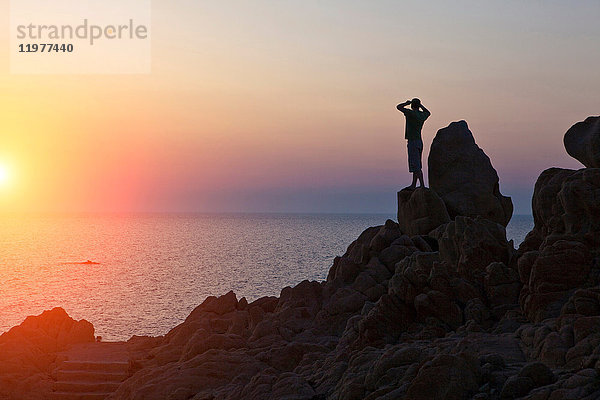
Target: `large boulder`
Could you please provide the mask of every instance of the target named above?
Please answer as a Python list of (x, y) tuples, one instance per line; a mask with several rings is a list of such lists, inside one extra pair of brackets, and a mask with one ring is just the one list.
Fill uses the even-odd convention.
[(437, 227), (450, 221), (450, 219), (444, 203), (440, 197), (432, 190), (427, 188), (418, 188), (413, 190), (409, 189), (404, 189), (398, 192), (398, 221), (401, 231), (411, 236), (416, 235), (425, 235)]
[(484, 276), (487, 266), (494, 262), (501, 262), (508, 265), (514, 250), (511, 243), (507, 241), (504, 226), (483, 218), (473, 218), (459, 216), (455, 220), (433, 231), (429, 234), (438, 241), (441, 260), (452, 266), (454, 271), (458, 271), (459, 276), (468, 278), (474, 276)]
[(465, 121), (452, 122), (448, 127), (439, 130), (436, 135), (431, 146), (428, 162), (430, 187), (439, 195), (446, 205), (450, 217), (454, 218), (459, 215), (473, 217), (480, 216), (506, 226), (512, 217), (513, 207), (511, 198), (502, 195), (499, 190), (499, 178), (488, 157), (476, 144), (474, 138)]
[(423, 364), (414, 380), (410, 384), (406, 398), (414, 400), (426, 399), (455, 400), (470, 398), (473, 393), (477, 391), (480, 371), (476, 361), (472, 359), (467, 355), (460, 354), (458, 355), (438, 355), (432, 360)]
[(0, 346), (5, 345), (17, 346), (17, 344), (24, 346), (32, 346), (44, 353), (49, 353), (64, 350), (70, 345), (79, 343), (94, 342), (94, 328), (92, 324), (85, 320), (76, 321), (69, 316), (64, 309), (57, 307), (53, 309), (45, 311), (39, 316), (28, 316), (23, 323), (18, 326), (14, 327), (7, 332), (0, 336)]
[(600, 204), (597, 199), (600, 192), (600, 168), (586, 168), (578, 170), (551, 168), (542, 172), (535, 185), (532, 201), (532, 208), (534, 220), (534, 228), (520, 247), (520, 253), (539, 249), (549, 237), (553, 241), (557, 236), (567, 235), (584, 241), (593, 247), (600, 245)]
[[(547, 245), (532, 259), (533, 263), (528, 269), (530, 274), (522, 273), (526, 278), (521, 296), (521, 304), (528, 317), (535, 322), (539, 322), (545, 319), (558, 316), (561, 309), (575, 289), (585, 284), (592, 265), (592, 258), (588, 249), (585, 245), (577, 241), (558, 240), (555, 242)], [(522, 262), (519, 269), (524, 269)]]
[(574, 125), (565, 133), (563, 141), (567, 153), (579, 161), (585, 166), (589, 168), (600, 168), (600, 116), (591, 116), (584, 121), (580, 121)]
[(94, 342), (94, 326), (86, 320), (75, 321), (63, 309), (58, 307), (48, 311), (44, 311), (41, 315), (27, 317), (23, 323), (0, 335), (0, 399), (48, 399), (52, 384), (50, 374), (51, 370), (56, 366), (57, 352), (64, 350), (73, 344), (90, 342)]
[(600, 168), (585, 168), (577, 171), (557, 168), (552, 168), (543, 172), (536, 183), (532, 203), (535, 226), (519, 249), (520, 256), (518, 262), (519, 273), (523, 288), (520, 298), (521, 305), (529, 319), (536, 322), (548, 318), (558, 316), (562, 308), (577, 288), (590, 287), (598, 284), (597, 258), (600, 254), (600, 205), (597, 200), (600, 194)]
[(562, 219), (563, 209), (558, 196), (566, 179), (577, 172), (569, 169), (551, 168), (541, 173), (536, 182), (532, 199), (532, 211), (534, 219), (534, 227), (533, 234), (540, 236), (538, 242), (552, 233), (564, 233), (564, 223)]
[(566, 234), (579, 235), (595, 247), (600, 244), (600, 201), (598, 201), (600, 194), (600, 168), (588, 168), (580, 170), (573, 174), (565, 180), (558, 195), (564, 213), (563, 218), (565, 230)]
[(486, 269), (486, 274), (484, 280), (484, 286), (489, 303), (493, 306), (507, 304), (514, 304), (518, 303), (518, 298), (521, 288), (518, 272), (514, 269), (507, 266), (503, 263), (499, 262), (492, 262)]

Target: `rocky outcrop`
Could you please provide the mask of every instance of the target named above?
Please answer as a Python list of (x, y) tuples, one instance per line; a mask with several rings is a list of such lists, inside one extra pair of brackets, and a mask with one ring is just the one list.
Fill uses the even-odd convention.
[(48, 399), (52, 384), (50, 373), (56, 361), (57, 352), (65, 350), (70, 344), (94, 342), (94, 329), (91, 323), (84, 320), (78, 321), (73, 320), (62, 308), (55, 308), (49, 311), (44, 311), (41, 315), (27, 317), (23, 323), (11, 329), (0, 336), (0, 398), (19, 399)]
[(453, 221), (446, 225), (441, 226), (430, 234), (437, 240), (442, 259), (454, 268), (460, 276), (465, 277), (481, 275), (492, 262), (501, 262), (508, 265), (514, 249), (507, 241), (504, 227), (494, 222), (480, 217), (472, 218), (459, 216)]
[(600, 205), (597, 200), (600, 192), (600, 169), (588, 168), (577, 171), (553, 168), (543, 172), (536, 183), (532, 202), (535, 226), (520, 247), (520, 253), (518, 269), (523, 288), (521, 295), (521, 303), (529, 318), (536, 321), (558, 316), (561, 310), (577, 288), (591, 287), (597, 283), (600, 270), (598, 259), (600, 252)]
[[(470, 190), (483, 191), (473, 197), (489, 200), (467, 203), (464, 216), (455, 210), (446, 219), (442, 205), (433, 191), (422, 189), (399, 192), (401, 224), (388, 220), (384, 225), (368, 228), (332, 264), (326, 282), (304, 282), (283, 289), (278, 297), (265, 297), (249, 302), (231, 292), (219, 297), (209, 297), (189, 315), (187, 319), (164, 336), (155, 338), (132, 337), (132, 374), (109, 399), (304, 399), (377, 400), (404, 399), (551, 400), (600, 398), (600, 214), (600, 169), (587, 168), (577, 171), (554, 168), (543, 172), (537, 181), (532, 202), (535, 226), (517, 252), (506, 238), (504, 225), (508, 209), (489, 187), (492, 180), (467, 188), (461, 196), (466, 199)], [(449, 126), (472, 150), (476, 165), (487, 165), (465, 125)], [(491, 207), (482, 214), (472, 210), (486, 204)], [(428, 207), (437, 211), (430, 216), (422, 211)], [(444, 204), (451, 209), (452, 194)]]
[[(141, 369), (122, 385), (113, 399), (193, 398), (198, 399), (448, 399), (591, 399), (600, 398), (600, 329), (599, 242), (598, 170), (547, 170), (538, 179), (533, 199), (535, 227), (517, 252), (503, 230), (513, 211), (509, 200), (498, 193), (498, 177), (463, 121), (440, 131), (432, 149), (432, 190), (399, 191), (399, 225), (389, 220), (383, 225), (365, 230), (341, 257), (336, 257), (325, 282), (306, 282), (284, 289), (278, 298), (263, 298), (249, 304), (231, 294), (207, 300), (185, 322), (165, 336), (158, 345), (151, 341), (135, 362)], [(435, 148), (443, 145), (448, 155)]]
[(398, 221), (401, 231), (409, 235), (425, 235), (439, 226), (450, 221), (449, 216), (444, 203), (438, 195), (430, 189), (421, 187), (413, 190), (409, 189), (403, 189), (397, 193), (398, 199)]
[(477, 145), (465, 121), (452, 122), (448, 127), (439, 130), (436, 135), (431, 146), (428, 161), (429, 178), (431, 189), (437, 193), (445, 203), (450, 217), (463, 216), (475, 217), (480, 216), (506, 226), (511, 219), (513, 208), (511, 199), (502, 195), (499, 190), (499, 178), (488, 157)]
[(118, 390), (114, 399), (178, 397), (200, 399), (427, 399), (536, 399), (598, 398), (600, 394), (600, 292), (598, 266), (600, 213), (597, 204), (599, 177), (597, 170), (549, 170), (540, 175), (533, 198), (535, 227), (517, 252), (506, 238), (504, 227), (513, 212), (510, 200), (499, 194), (496, 172), (462, 121), (440, 131), (432, 147), (432, 189), (404, 190), (398, 193), (398, 224), (388, 220), (384, 225), (366, 229), (341, 257), (336, 257), (325, 282), (304, 282), (282, 291), (279, 298), (263, 298), (249, 304), (230, 293), (200, 306), (183, 324), (169, 333), (158, 346), (154, 342), (136, 361), (142, 368)]
[[(511, 258), (514, 252), (501, 225), (481, 218), (458, 217), (455, 221), (441, 225), (429, 235), (407, 235), (395, 222), (388, 220), (384, 225), (367, 229), (348, 249), (344, 255), (336, 258), (326, 281), (321, 283), (305, 281), (294, 287), (284, 288), (278, 298), (262, 298), (250, 303), (239, 299), (231, 292), (218, 298), (209, 298), (158, 343), (152, 341), (133, 363), (141, 368), (117, 390), (113, 399), (161, 399), (176, 394), (182, 398), (265, 399), (303, 399), (336, 398), (344, 399), (461, 398), (478, 394), (486, 376), (480, 358), (492, 352), (507, 351), (506, 358), (519, 363), (526, 362), (515, 339), (508, 336), (496, 336), (490, 331), (501, 325), (501, 331), (514, 332), (518, 326), (514, 319), (504, 317), (508, 310), (518, 310), (519, 279)], [(499, 366), (492, 372), (496, 377), (492, 389), (499, 393), (509, 372)], [(464, 335), (473, 335), (467, 346)]]
[(564, 134), (564, 145), (567, 153), (582, 163), (585, 167), (592, 168), (600, 168), (600, 115), (593, 117), (589, 117), (585, 120), (575, 124)]
[[(521, 309), (532, 324), (523, 324), (517, 332), (527, 356), (544, 363), (549, 368), (565, 368), (575, 372), (563, 377), (536, 367), (536, 374), (546, 378), (532, 387), (525, 399), (549, 398), (598, 398), (600, 358), (597, 348), (600, 343), (600, 303), (598, 295), (600, 291), (600, 214), (598, 199), (600, 192), (600, 168), (585, 168), (577, 171), (555, 168), (550, 168), (542, 173), (536, 182), (532, 203), (535, 226), (518, 250), (518, 272), (523, 286), (520, 296)], [(572, 156), (575, 151), (574, 142), (589, 133), (595, 118), (588, 118), (585, 122), (576, 124), (565, 136), (565, 145)], [(585, 164), (592, 159), (579, 158)]]
[[(265, 297), (249, 302), (231, 292), (219, 297), (210, 296), (189, 315), (187, 319), (164, 336), (155, 338), (134, 337), (129, 342), (131, 353), (131, 375), (109, 399), (370, 399), (548, 399), (551, 393), (562, 393), (551, 398), (596, 398), (600, 393), (598, 384), (600, 365), (600, 288), (597, 284), (573, 292), (560, 309), (557, 317), (543, 320), (529, 319), (527, 309), (520, 305), (518, 298), (521, 287), (521, 260), (542, 256), (517, 253), (506, 239), (503, 226), (486, 219), (460, 216), (425, 235), (408, 235), (393, 221), (365, 230), (333, 264), (325, 282), (304, 281), (293, 287), (285, 287), (278, 297)], [(36, 377), (38, 393), (48, 389), (47, 375), (29, 373)], [(559, 243), (559, 249), (575, 251), (581, 246)], [(539, 271), (543, 274), (560, 275), (557, 271)], [(89, 332), (81, 338), (90, 339)]]
[(596, 217), (600, 211), (600, 206), (597, 200), (597, 192), (600, 185), (600, 168), (586, 168), (579, 170), (574, 170), (551, 168), (542, 172), (535, 185), (532, 206), (535, 225), (530, 237), (525, 241), (525, 248), (535, 248), (537, 242), (546, 237), (554, 237), (558, 235), (567, 235), (576, 236), (585, 240), (590, 240), (589, 244), (593, 246), (597, 244), (594, 233), (600, 231), (600, 222)]
[(407, 398), (417, 400), (444, 399), (460, 399), (467, 398), (477, 392), (480, 372), (478, 360), (464, 355), (441, 355), (436, 357), (421, 368), (408, 389), (407, 394)]

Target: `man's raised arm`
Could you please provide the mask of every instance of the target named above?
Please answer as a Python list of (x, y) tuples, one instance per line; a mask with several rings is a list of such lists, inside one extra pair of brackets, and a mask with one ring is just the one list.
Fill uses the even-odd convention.
[(425, 117), (426, 120), (431, 114), (431, 112), (422, 104), (421, 103), (421, 108), (422, 108), (426, 116)]
[(405, 102), (397, 105), (397, 109), (402, 112), (408, 111), (408, 109), (404, 108), (408, 105), (411, 104), (411, 100), (408, 100)]

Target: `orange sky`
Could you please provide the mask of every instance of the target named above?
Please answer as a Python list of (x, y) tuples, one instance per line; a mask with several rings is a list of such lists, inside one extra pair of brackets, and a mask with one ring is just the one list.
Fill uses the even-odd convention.
[[(501, 191), (514, 199), (517, 213), (528, 213), (532, 185), (540, 171), (551, 166), (579, 168), (580, 164), (565, 154), (561, 136), (575, 122), (600, 113), (600, 24), (600, 2), (582, 1), (573, 6), (556, 2), (523, 5), (518, 2), (422, 2), (295, 1), (207, 2), (154, 0), (152, 12), (152, 73), (147, 75), (10, 75), (8, 57), (0, 58), (0, 163), (12, 171), (11, 183), (0, 188), (0, 211), (245, 211), (394, 212), (395, 190), (409, 184), (402, 115), (393, 109), (397, 103), (418, 95), (432, 112), (423, 132), (427, 149), (436, 131), (455, 120), (466, 119), (479, 145), (487, 152), (500, 175)], [(8, 18), (3, 19), (0, 47), (8, 46)], [(8, 3), (4, 1), (0, 10), (6, 16)]]

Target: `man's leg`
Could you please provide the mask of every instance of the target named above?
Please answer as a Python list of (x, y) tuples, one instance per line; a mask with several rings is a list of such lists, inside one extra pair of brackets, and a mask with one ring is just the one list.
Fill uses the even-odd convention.
[(413, 172), (412, 175), (412, 184), (406, 188), (409, 189), (414, 189), (416, 188), (416, 184), (418, 179), (418, 176), (419, 172)]
[[(424, 183), (423, 173), (422, 170), (419, 170), (417, 174), (417, 177), (420, 183), (420, 187), (424, 187), (425, 186)], [(414, 174), (413, 177), (413, 185), (415, 185), (416, 184)]]
[(412, 174), (412, 184), (404, 189), (410, 190), (415, 189), (418, 178), (419, 169), (418, 162), (418, 149), (414, 141), (409, 140), (407, 144), (408, 150), (408, 156), (409, 170)]
[(413, 171), (412, 184), (407, 188), (412, 189), (416, 188), (417, 181), (419, 182), (419, 186), (422, 187), (424, 187), (424, 182), (422, 169), (418, 171), (414, 172)]
[[(424, 182), (422, 168), (422, 157), (423, 145), (422, 140), (419, 140), (417, 148), (418, 148), (418, 168), (417, 177), (420, 183), (420, 187), (424, 187)], [(416, 184), (416, 182), (412, 184)]]

